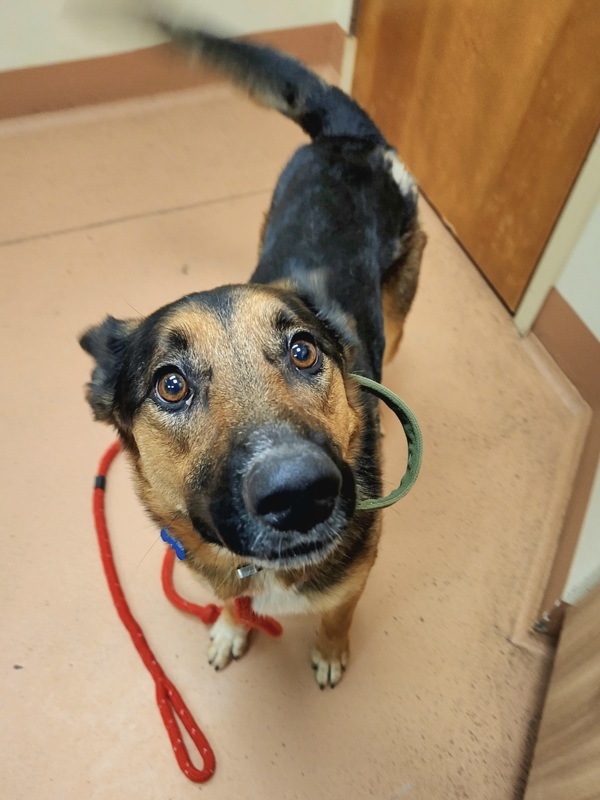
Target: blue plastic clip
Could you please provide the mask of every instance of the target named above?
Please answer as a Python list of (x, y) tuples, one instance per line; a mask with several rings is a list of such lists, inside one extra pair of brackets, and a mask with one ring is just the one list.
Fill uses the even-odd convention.
[(184, 560), (186, 555), (185, 549), (183, 545), (176, 539), (170, 535), (169, 530), (163, 527), (160, 532), (161, 539), (170, 546), (171, 546), (179, 560)]

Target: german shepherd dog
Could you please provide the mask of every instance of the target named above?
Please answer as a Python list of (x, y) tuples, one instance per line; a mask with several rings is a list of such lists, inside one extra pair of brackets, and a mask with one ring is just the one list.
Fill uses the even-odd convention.
[[(349, 660), (349, 625), (377, 553), (381, 512), (356, 509), (358, 499), (381, 496), (378, 400), (354, 383), (352, 372), (380, 381), (383, 361), (395, 353), (416, 289), (425, 236), (418, 222), (416, 184), (368, 115), (341, 90), (324, 82), (301, 63), (274, 50), (197, 31), (170, 27), (171, 38), (222, 72), (262, 104), (275, 109), (299, 124), (312, 141), (295, 152), (278, 180), (262, 231), (258, 264), (247, 285), (227, 285), (183, 297), (142, 319), (118, 320), (110, 316), (81, 336), (80, 344), (96, 361), (86, 395), (96, 419), (114, 426), (135, 470), (138, 496), (152, 518), (184, 546), (186, 564), (210, 585), (225, 607), (211, 631), (208, 662), (220, 670), (247, 650), (249, 630), (236, 619), (233, 599), (248, 595), (257, 614), (311, 613), (321, 616), (312, 661), (319, 687), (336, 686)], [(238, 567), (252, 574), (240, 578)]]

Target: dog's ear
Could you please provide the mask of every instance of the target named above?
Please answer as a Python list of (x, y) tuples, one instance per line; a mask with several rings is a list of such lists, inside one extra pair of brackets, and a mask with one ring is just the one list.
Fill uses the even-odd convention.
[(130, 336), (139, 324), (137, 320), (118, 320), (109, 315), (102, 323), (91, 328), (80, 337), (79, 342), (82, 348), (94, 358), (96, 363), (91, 376), (91, 380), (87, 385), (86, 397), (94, 413), (95, 419), (111, 423), (116, 423), (114, 405), (116, 388)]
[(355, 320), (351, 315), (344, 311), (340, 304), (334, 299), (327, 284), (326, 276), (317, 270), (303, 275), (294, 276), (289, 286), (300, 299), (318, 319), (327, 331), (332, 339), (336, 342), (348, 370), (352, 371), (358, 346), (358, 339)]

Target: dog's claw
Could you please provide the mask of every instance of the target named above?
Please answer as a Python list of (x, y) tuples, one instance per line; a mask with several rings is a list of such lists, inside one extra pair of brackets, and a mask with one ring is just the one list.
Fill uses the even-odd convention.
[(324, 656), (315, 648), (312, 657), (312, 667), (315, 672), (315, 678), (321, 690), (328, 688), (335, 688), (342, 678), (347, 665), (348, 655), (347, 651), (342, 652), (339, 656), (331, 655), (328, 659)]
[(217, 672), (223, 669), (233, 660), (238, 660), (246, 651), (248, 644), (248, 630), (243, 626), (236, 625), (228, 620), (222, 613), (211, 629), (210, 644), (208, 652), (208, 662)]

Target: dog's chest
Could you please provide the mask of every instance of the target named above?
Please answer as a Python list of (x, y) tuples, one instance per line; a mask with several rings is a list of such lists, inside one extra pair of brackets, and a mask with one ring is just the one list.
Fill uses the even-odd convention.
[(262, 579), (262, 585), (258, 593), (253, 596), (253, 608), (256, 613), (262, 615), (304, 614), (312, 612), (312, 605), (308, 597), (299, 593), (292, 587), (285, 587), (276, 579), (275, 575), (266, 571)]

